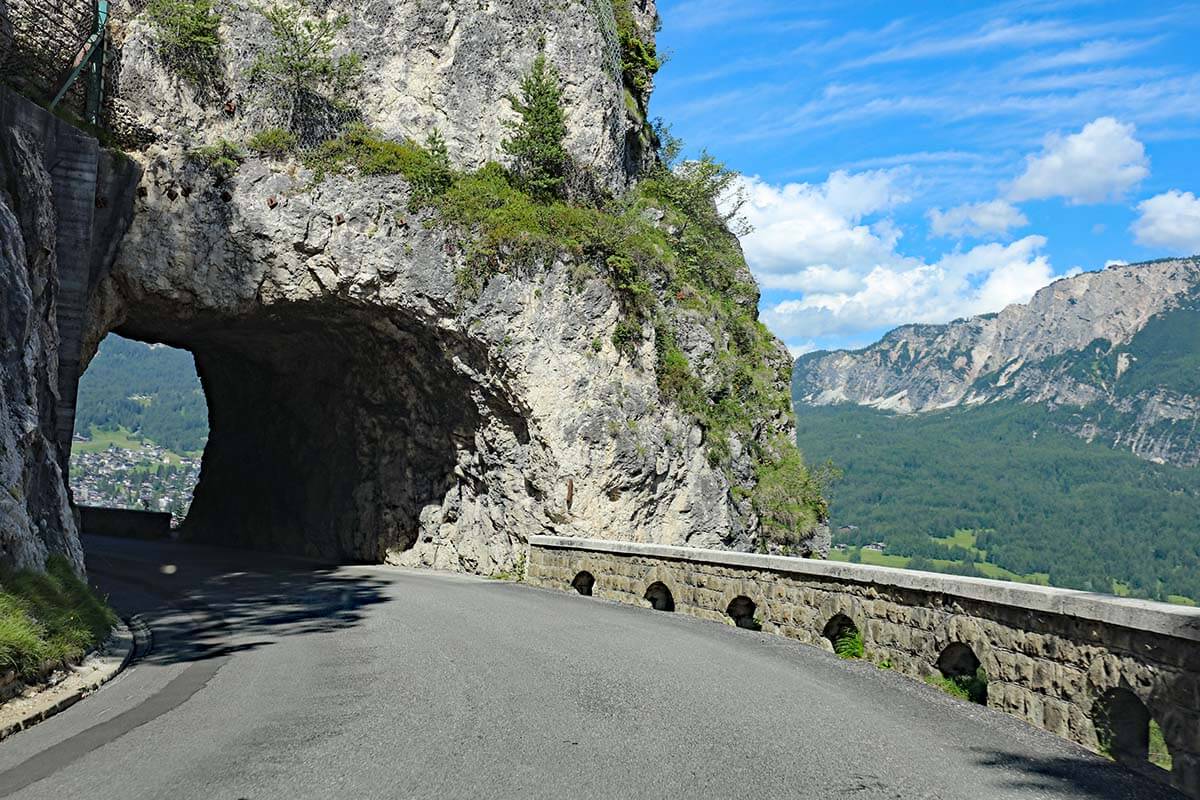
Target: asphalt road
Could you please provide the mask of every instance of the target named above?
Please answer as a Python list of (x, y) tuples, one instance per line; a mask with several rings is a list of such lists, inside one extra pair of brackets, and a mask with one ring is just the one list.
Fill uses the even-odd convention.
[(777, 637), (582, 597), (469, 577), (374, 567), (323, 568), (238, 552), (91, 538), (85, 542), (91, 572), (124, 614), (140, 613), (154, 631), (153, 648), (111, 683), (60, 715), (0, 744), (0, 797), (29, 798), (264, 800), (268, 798), (777, 798), (1165, 798), (1169, 790), (1006, 716), (950, 698), (920, 683)]

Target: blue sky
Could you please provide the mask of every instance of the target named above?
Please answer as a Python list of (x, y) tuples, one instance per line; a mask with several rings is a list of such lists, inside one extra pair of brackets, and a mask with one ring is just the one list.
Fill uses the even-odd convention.
[(1035, 0), (994, 3), (755, 0), (659, 0), (659, 45), (671, 58), (659, 74), (650, 112), (665, 119), (693, 152), (702, 146), (746, 176), (747, 216), (756, 230), (742, 241), (763, 291), (763, 320), (796, 351), (867, 345), (897, 323), (944, 321), (1022, 301), (1054, 278), (1110, 263), (1200, 253), (1200, 3)]

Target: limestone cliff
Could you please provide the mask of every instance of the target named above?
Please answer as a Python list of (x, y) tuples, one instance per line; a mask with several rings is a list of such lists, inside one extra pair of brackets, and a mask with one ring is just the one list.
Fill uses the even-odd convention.
[(1200, 316), (1200, 257), (1112, 267), (1060, 280), (1037, 292), (1030, 303), (1010, 306), (999, 313), (955, 321), (946, 325), (911, 325), (898, 328), (864, 350), (809, 353), (795, 361), (794, 392), (797, 402), (818, 405), (853, 403), (901, 413), (915, 413), (1008, 400), (1044, 404), (1059, 411), (1064, 426), (1082, 436), (1127, 449), (1144, 458), (1184, 466), (1200, 465), (1200, 440), (1196, 435), (1200, 414), (1196, 331)]
[[(202, 86), (183, 75), (144, 16), (119, 8), (113, 119), (145, 169), (134, 218), (111, 273), (94, 294), (86, 340), (92, 348), (107, 331), (192, 350), (209, 404), (211, 434), (185, 533), (202, 541), (485, 572), (515, 568), (526, 537), (542, 533), (748, 549), (766, 545), (755, 490), (768, 453), (793, 439), (786, 350), (754, 321), (757, 291), (731, 236), (712, 245), (736, 255), (728, 297), (708, 305), (652, 275), (635, 287), (661, 314), (632, 317), (613, 263), (570, 247), (531, 258), (500, 247), (496, 267), (472, 289), (465, 284), (470, 234), (421, 201), (409, 178), (365, 170), (322, 174), (299, 153), (261, 157), (242, 150), (220, 175), (189, 155), (225, 140), (240, 143), (282, 120), (249, 75), (272, 34), (259, 6), (223, 3), (220, 60)], [(380, 0), (367, 4), (335, 1), (294, 12), (338, 22), (335, 55), (353, 53), (362, 65), (352, 104), (332, 103), (335, 115), (293, 128), (303, 149), (344, 129), (347, 114), (388, 140), (422, 139), (436, 129), (460, 171), (507, 158), (501, 145), (515, 116), (510, 98), (540, 52), (561, 74), (570, 154), (593, 192), (620, 196), (653, 159), (645, 114), (648, 79), (631, 74), (610, 0), (569, 2)], [(769, 397), (771, 402), (720, 435), (663, 395), (660, 366), (673, 341), (700, 387), (688, 389), (708, 407), (735, 408), (730, 392)], [(796, 517), (795, 552), (820, 552), (828, 542), (821, 511)], [(633, 0), (622, 23), (652, 43), (655, 14), (652, 0)], [(750, 320), (738, 333), (718, 324), (730, 312)], [(664, 222), (654, 236), (679, 237), (679, 227)]]

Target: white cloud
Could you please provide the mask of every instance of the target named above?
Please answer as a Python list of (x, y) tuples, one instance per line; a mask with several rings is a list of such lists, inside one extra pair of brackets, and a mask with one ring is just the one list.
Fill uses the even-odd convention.
[[(777, 299), (763, 310), (764, 321), (798, 353), (813, 347), (831, 346), (828, 337), (862, 337), (883, 327), (913, 322), (944, 322), (954, 318), (998, 310), (1011, 303), (1027, 301), (1035, 291), (1057, 277), (1043, 251), (1047, 239), (1033, 234), (1009, 243), (986, 243), (928, 260), (905, 255), (899, 248), (903, 231), (886, 215), (908, 200), (905, 184), (906, 170), (879, 170), (860, 173), (834, 172), (824, 183), (796, 183), (776, 186), (757, 178), (742, 179), (747, 202), (742, 211), (755, 229), (741, 240), (747, 259), (761, 285)], [(1006, 210), (1021, 214), (1002, 200), (995, 206), (982, 202), (973, 214), (963, 210), (961, 224), (998, 229), (1002, 218), (1009, 226), (1018, 224)], [(955, 210), (942, 212), (943, 220)]]
[(1028, 220), (1021, 211), (1005, 200), (998, 199), (990, 201), (957, 206), (944, 212), (939, 209), (933, 209), (928, 212), (931, 231), (935, 236), (964, 238), (969, 237), (982, 237), (992, 234), (1005, 235), (1011, 229), (1028, 225)]
[(1039, 252), (1047, 243), (1043, 236), (1030, 236), (1009, 244), (985, 243), (965, 252), (948, 253), (932, 265), (898, 257), (896, 264), (878, 264), (863, 276), (861, 287), (852, 292), (811, 292), (798, 299), (784, 300), (764, 310), (764, 321), (787, 340), (802, 337), (846, 336), (883, 327), (915, 322), (935, 323), (966, 316), (999, 310), (1012, 303), (1029, 301), (1033, 293), (1056, 278), (1047, 258)]
[(1025, 170), (1010, 187), (1009, 198), (1017, 201), (1054, 197), (1066, 197), (1072, 204), (1095, 203), (1120, 197), (1149, 174), (1149, 162), (1142, 143), (1134, 137), (1135, 129), (1132, 124), (1124, 124), (1111, 117), (1101, 117), (1084, 126), (1080, 132), (1066, 136), (1052, 134), (1046, 138), (1042, 153), (1027, 157)]
[(742, 180), (747, 202), (742, 211), (755, 230), (743, 240), (747, 256), (764, 288), (812, 292), (851, 291), (861, 283), (862, 266), (894, 258), (894, 249), (901, 232), (885, 221), (870, 224), (862, 223), (864, 217), (894, 207), (908, 199), (897, 184), (901, 171), (880, 170), (853, 174), (836, 171), (822, 184), (792, 183), (778, 188), (754, 177)]
[(1171, 190), (1142, 201), (1137, 207), (1140, 215), (1132, 227), (1137, 242), (1144, 245), (1169, 250), (1171, 255), (1192, 255), (1200, 253), (1200, 200), (1193, 193)]

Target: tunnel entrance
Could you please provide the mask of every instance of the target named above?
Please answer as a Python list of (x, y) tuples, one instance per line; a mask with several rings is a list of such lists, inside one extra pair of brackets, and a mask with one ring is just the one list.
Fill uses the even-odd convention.
[(1095, 722), (1096, 731), (1101, 750), (1118, 762), (1136, 766), (1149, 764), (1169, 772), (1172, 768), (1172, 759), (1161, 729), (1144, 703), (1129, 689), (1118, 688), (1107, 691), (1098, 701)]
[[(68, 475), (75, 502), (83, 508), (85, 531), (96, 514), (88, 514), (91, 507), (171, 514), (170, 526), (177, 528), (187, 515), (200, 469), (201, 458), (208, 435), (208, 409), (193, 358), (190, 352), (160, 345), (150, 345), (111, 334), (104, 339), (79, 383)], [(138, 535), (140, 521), (130, 518), (99, 516), (111, 525), (129, 525), (132, 529), (125, 535)]]
[[(469, 514), (472, 526), (495, 525), (488, 512), (488, 470), (504, 464), (530, 440), (524, 417), (503, 397), (467, 377), (486, 371), (486, 351), (405, 316), (331, 301), (284, 308), (236, 319), (191, 317), (170, 308), (136, 307), (101, 347), (101, 352), (84, 376), (84, 407), (89, 406), (87, 392), (108, 383), (113, 403), (144, 416), (161, 404), (113, 381), (108, 358), (130, 348), (195, 363), (188, 385), (206, 417), (207, 436), (198, 455), (194, 437), (184, 445), (198, 461), (194, 490), (177, 535), (199, 543), (288, 553), (329, 560), (379, 562), (415, 546), (422, 532), (443, 532)], [(85, 409), (80, 431), (89, 430), (97, 415)], [(498, 565), (487, 561), (471, 568), (489, 572)]]

